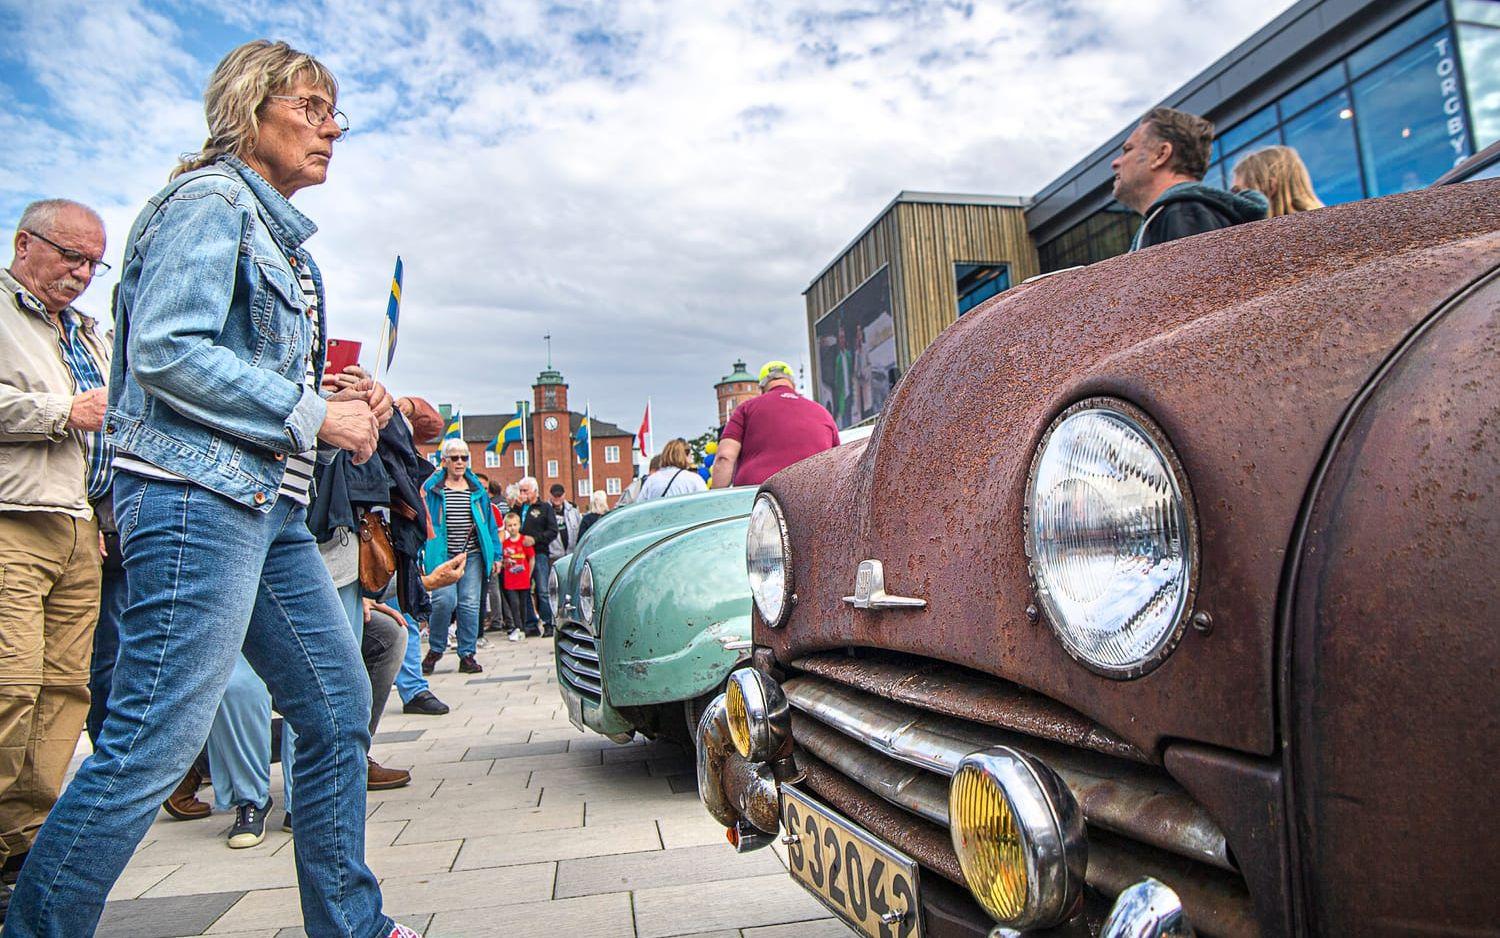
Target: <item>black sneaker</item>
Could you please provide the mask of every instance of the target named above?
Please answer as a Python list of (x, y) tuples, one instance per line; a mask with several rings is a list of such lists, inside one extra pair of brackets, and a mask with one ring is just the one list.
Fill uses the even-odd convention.
[(544, 627), (542, 634), (543, 638), (555, 636), (555, 630), (553, 625), (549, 624)]
[(233, 849), (242, 849), (256, 846), (263, 842), (265, 835), (265, 819), (273, 800), (269, 798), (265, 806), (258, 806), (252, 803), (246, 803), (235, 806), (236, 820), (228, 832), (227, 845)]
[(428, 690), (424, 690), (419, 692), (403, 705), (403, 712), (408, 714), (431, 715), (443, 715), (451, 712), (449, 707)]
[(460, 656), (458, 667), (459, 672), (464, 673), (482, 673), (484, 669), (477, 661), (473, 655)]
[(284, 832), (293, 833), (293, 819), (292, 812), (289, 811), (285, 812), (281, 828)]

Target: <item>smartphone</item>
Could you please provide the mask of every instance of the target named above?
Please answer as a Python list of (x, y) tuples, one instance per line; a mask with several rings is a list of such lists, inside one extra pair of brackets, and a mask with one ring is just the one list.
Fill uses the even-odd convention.
[(329, 339), (327, 347), (325, 374), (332, 375), (341, 374), (348, 366), (357, 364), (361, 348), (361, 343), (356, 341), (336, 339)]

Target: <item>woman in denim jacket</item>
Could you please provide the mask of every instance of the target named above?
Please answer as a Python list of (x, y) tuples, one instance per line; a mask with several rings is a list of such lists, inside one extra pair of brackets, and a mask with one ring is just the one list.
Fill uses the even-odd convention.
[(370, 690), (353, 633), (304, 519), (312, 468), (320, 446), (330, 459), (336, 447), (369, 459), (391, 404), (383, 389), (366, 382), (325, 400), (318, 392), (326, 334), (321, 278), (303, 243), (317, 229), (287, 201), (296, 190), (325, 181), (334, 142), (347, 130), (333, 77), (318, 61), (281, 43), (255, 41), (235, 49), (217, 66), (206, 92), (209, 142), (147, 206), (131, 230), (115, 311), (117, 327), (106, 432), (118, 451), (115, 497), (129, 592), (107, 721), (94, 754), (84, 763), (38, 835), (7, 915), (6, 938), (73, 938), (94, 933), (106, 897), (165, 798), (201, 748), (240, 650), (272, 691), (277, 708), (298, 733), (296, 863), (306, 933), (310, 935), (380, 938), (414, 935), (382, 913), (379, 886), (363, 860)]

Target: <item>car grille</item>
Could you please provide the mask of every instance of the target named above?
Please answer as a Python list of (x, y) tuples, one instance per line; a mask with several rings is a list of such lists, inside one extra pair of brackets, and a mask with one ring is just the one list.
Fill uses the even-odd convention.
[(557, 642), (558, 675), (563, 681), (581, 695), (597, 704), (603, 695), (599, 656), (595, 637), (584, 625), (574, 621), (565, 621), (561, 627)]
[(799, 764), (808, 770), (807, 784), (835, 806), (910, 853), (933, 872), (962, 884), (962, 876), (948, 838), (948, 782), (965, 754), (1000, 744), (1035, 755), (1059, 774), (1077, 799), (1089, 830), (1088, 884), (1107, 899), (1148, 874), (1177, 889), (1195, 924), (1204, 934), (1257, 934), (1248, 894), (1219, 827), (1204, 809), (1146, 754), (1059, 703), (983, 674), (925, 659), (881, 652), (854, 657), (836, 652), (794, 660), (782, 685), (793, 709), (792, 722)]

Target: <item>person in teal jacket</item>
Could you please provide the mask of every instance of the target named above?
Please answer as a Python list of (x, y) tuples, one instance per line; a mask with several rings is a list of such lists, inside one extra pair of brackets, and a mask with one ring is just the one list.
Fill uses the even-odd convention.
[(428, 478), (422, 488), (435, 534), (424, 546), (424, 565), (428, 573), (455, 556), (467, 555), (463, 576), (457, 583), (433, 591), (429, 630), (429, 650), (422, 663), (422, 673), (430, 675), (446, 650), (450, 623), (457, 613), (459, 672), (478, 673), (484, 670), (475, 658), (478, 635), (481, 597), (486, 577), (498, 567), (500, 539), (487, 489), (469, 468), (470, 450), (462, 440), (450, 439), (443, 443), (441, 470)]

